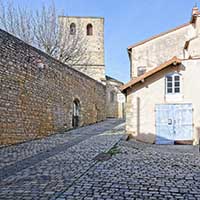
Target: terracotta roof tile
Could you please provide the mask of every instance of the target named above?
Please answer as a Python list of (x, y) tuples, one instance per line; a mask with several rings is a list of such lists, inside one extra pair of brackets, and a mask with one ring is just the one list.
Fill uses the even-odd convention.
[(122, 92), (129, 88), (133, 87), (136, 84), (142, 81), (156, 73), (162, 70), (171, 65), (176, 64), (174, 65), (181, 64), (181, 60), (176, 57), (174, 57), (169, 60), (165, 62), (159, 66), (148, 71), (142, 75), (138, 77), (133, 79), (126, 84), (120, 87), (120, 89)]

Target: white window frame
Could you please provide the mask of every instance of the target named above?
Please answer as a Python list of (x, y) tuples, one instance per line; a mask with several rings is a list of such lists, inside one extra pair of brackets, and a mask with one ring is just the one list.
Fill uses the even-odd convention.
[[(180, 73), (174, 72), (176, 73), (171, 73), (166, 75), (165, 78), (165, 97), (167, 101), (173, 100), (177, 101), (178, 100), (182, 100), (183, 97), (182, 92), (182, 75)], [(167, 77), (171, 77), (172, 79), (171, 84), (172, 82), (172, 88), (171, 86), (172, 92), (170, 93), (168, 89), (170, 89), (168, 85), (169, 81), (168, 81)], [(178, 76), (179, 77), (179, 81), (176, 81), (175, 78), (176, 77)], [(179, 88), (179, 92), (175, 92), (176, 88)], [(176, 86), (175, 83), (176, 83), (179, 82), (179, 86)]]

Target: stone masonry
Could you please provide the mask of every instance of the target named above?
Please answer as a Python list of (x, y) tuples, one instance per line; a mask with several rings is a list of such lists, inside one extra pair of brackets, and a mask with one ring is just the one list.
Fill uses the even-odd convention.
[[(121, 92), (119, 89), (119, 87), (123, 85), (123, 83), (111, 77), (107, 76), (106, 77), (106, 91), (107, 95), (106, 107), (107, 117), (110, 118), (124, 118), (124, 113), (125, 97)], [(112, 96), (113, 94), (113, 98)]]
[[(70, 37), (80, 37), (83, 41), (81, 44), (84, 50), (84, 56), (80, 58), (80, 60), (72, 67), (81, 72), (102, 83), (106, 86), (106, 116), (109, 118), (123, 118), (124, 116), (123, 110), (124, 104), (124, 95), (119, 91), (119, 86), (123, 84), (122, 82), (115, 79), (111, 77), (105, 75), (104, 44), (104, 18), (100, 17), (91, 17), (69, 16), (60, 16), (59, 19), (64, 25), (66, 29), (70, 31), (70, 25), (74, 24), (75, 28), (75, 34), (70, 35)], [(87, 36), (87, 25), (92, 25), (92, 34)], [(123, 97), (122, 98), (123, 102), (119, 101), (119, 96)], [(113, 93), (113, 100), (111, 100), (111, 93)]]
[(77, 98), (80, 102), (80, 126), (94, 123), (105, 119), (105, 111), (106, 93), (104, 85), (77, 71), (63, 64), (37, 49), (28, 45), (15, 37), (1, 30), (0, 31), (0, 115), (0, 144), (7, 144), (19, 142), (30, 139), (43, 137), (63, 129), (63, 128), (68, 129), (72, 128), (73, 101)]
[[(92, 17), (64, 16), (60, 16), (60, 18), (61, 22), (63, 20), (66, 24), (66, 28), (70, 30), (70, 24), (74, 23), (76, 27), (77, 30), (79, 30), (80, 38), (84, 39), (84, 43), (82, 44), (84, 49), (86, 48), (84, 59), (79, 61), (74, 67), (76, 69), (99, 81), (105, 80), (105, 71), (104, 50), (104, 18), (100, 17)], [(92, 35), (87, 35), (87, 28), (86, 28), (88, 24), (92, 24)]]

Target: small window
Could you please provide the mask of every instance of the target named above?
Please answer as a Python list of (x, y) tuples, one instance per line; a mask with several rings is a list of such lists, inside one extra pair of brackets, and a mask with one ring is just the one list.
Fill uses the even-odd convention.
[(146, 67), (145, 66), (141, 66), (137, 68), (137, 76), (139, 76), (143, 75), (146, 71)]
[(92, 24), (88, 24), (87, 27), (87, 35), (93, 35), (93, 28)]
[(110, 102), (114, 102), (115, 97), (115, 93), (113, 92), (114, 91), (110, 92)]
[(70, 26), (70, 33), (71, 35), (75, 35), (76, 33), (76, 27), (75, 23), (71, 23)]
[(180, 83), (181, 85), (180, 80), (181, 80), (180, 78), (180, 74), (174, 73), (176, 74), (171, 74), (166, 76), (166, 93), (169, 94), (176, 94), (180, 93), (180, 85), (181, 87)]

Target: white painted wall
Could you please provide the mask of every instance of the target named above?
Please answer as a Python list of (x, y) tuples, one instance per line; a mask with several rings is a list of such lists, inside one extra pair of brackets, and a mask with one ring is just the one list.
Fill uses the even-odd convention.
[(137, 67), (144, 66), (149, 70), (156, 67), (175, 56), (176, 56), (180, 59), (184, 57), (183, 49), (184, 49), (185, 42), (196, 36), (196, 31), (193, 25), (191, 24), (188, 25), (174, 31), (168, 33), (149, 41), (136, 47), (132, 48), (131, 55), (131, 78), (136, 77), (137, 75)]
[[(173, 100), (165, 98), (165, 75), (173, 71), (171, 67), (149, 78), (143, 83), (133, 89), (129, 89), (127, 94), (126, 117), (126, 127), (127, 133), (131, 133), (139, 140), (152, 143), (155, 142), (155, 135), (156, 131), (155, 122), (155, 104), (174, 103), (192, 103), (194, 111), (193, 113), (194, 127), (193, 137), (194, 139), (194, 144), (198, 144), (198, 130), (200, 127), (200, 59), (195, 60), (186, 60), (181, 63), (184, 68), (184, 70), (179, 71), (182, 75), (182, 99)], [(140, 103), (138, 105), (138, 99), (140, 99)]]

